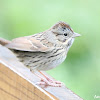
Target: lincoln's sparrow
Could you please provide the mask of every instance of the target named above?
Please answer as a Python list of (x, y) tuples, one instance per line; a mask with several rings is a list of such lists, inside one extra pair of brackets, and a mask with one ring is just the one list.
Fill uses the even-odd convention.
[[(58, 23), (54, 25), (54, 26), (47, 30), (43, 32), (29, 36), (28, 36), (17, 38), (11, 41), (5, 40), (1, 38), (0, 39), (0, 44), (1, 44), (13, 51), (19, 59), (23, 64), (31, 69), (31, 71), (36, 71), (34, 70), (40, 71), (44, 71), (49, 70), (56, 67), (58, 65), (62, 63), (65, 59), (67, 55), (69, 49), (72, 45), (74, 41), (74, 38), (80, 36), (80, 34), (73, 32), (72, 28), (67, 24), (64, 22), (58, 22)], [(46, 79), (42, 80), (41, 84), (45, 84), (55, 86), (60, 86), (60, 82), (55, 81), (54, 83), (50, 78), (49, 78), (42, 73), (42, 75), (46, 77)]]

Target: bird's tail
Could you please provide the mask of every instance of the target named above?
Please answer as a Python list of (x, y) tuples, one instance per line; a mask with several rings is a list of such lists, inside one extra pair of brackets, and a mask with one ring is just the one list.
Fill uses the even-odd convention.
[(2, 38), (0, 38), (0, 44), (4, 46), (5, 45), (9, 43), (10, 43), (10, 41)]

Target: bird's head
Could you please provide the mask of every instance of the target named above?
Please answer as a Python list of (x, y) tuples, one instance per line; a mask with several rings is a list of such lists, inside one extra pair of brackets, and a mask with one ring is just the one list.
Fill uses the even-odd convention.
[(68, 43), (70, 40), (75, 38), (76, 37), (80, 36), (80, 34), (74, 32), (72, 29), (67, 23), (63, 22), (59, 22), (56, 24), (52, 27), (51, 26), (51, 30), (55, 35), (58, 41), (62, 42), (64, 44), (68, 44)]

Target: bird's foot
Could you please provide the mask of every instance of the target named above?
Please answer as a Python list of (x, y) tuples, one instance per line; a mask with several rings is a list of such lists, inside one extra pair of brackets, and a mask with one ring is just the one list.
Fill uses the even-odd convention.
[(45, 78), (43, 78), (40, 76), (36, 74), (41, 80), (41, 82), (37, 82), (38, 85), (43, 85), (56, 87), (60, 87), (64, 84), (62, 82), (58, 81), (56, 81), (48, 77), (48, 76), (43, 73), (39, 71)]
[[(49, 81), (48, 82), (57, 84), (61, 84), (63, 83), (59, 81), (55, 81), (51, 79), (48, 77), (45, 78)], [(41, 79), (41, 81), (44, 81), (44, 79)]]
[(54, 80), (50, 81), (52, 80), (49, 81), (45, 79), (43, 79), (42, 77), (41, 82), (36, 83), (39, 85), (43, 85), (56, 87), (61, 87), (62, 85), (62, 83), (58, 81), (52, 81)]
[[(46, 79), (47, 80), (51, 83), (60, 84), (62, 84), (62, 82), (58, 81), (54, 81), (54, 80), (50, 78), (42, 72), (40, 71), (39, 71)], [(41, 81), (44, 81), (43, 77), (42, 79), (41, 77)]]

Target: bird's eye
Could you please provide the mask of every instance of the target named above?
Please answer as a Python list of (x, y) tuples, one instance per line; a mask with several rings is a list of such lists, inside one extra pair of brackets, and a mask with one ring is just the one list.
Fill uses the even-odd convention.
[(64, 30), (67, 28), (63, 27)]
[(64, 31), (67, 29), (64, 27), (61, 29)]
[(64, 33), (64, 36), (67, 36), (67, 33)]

